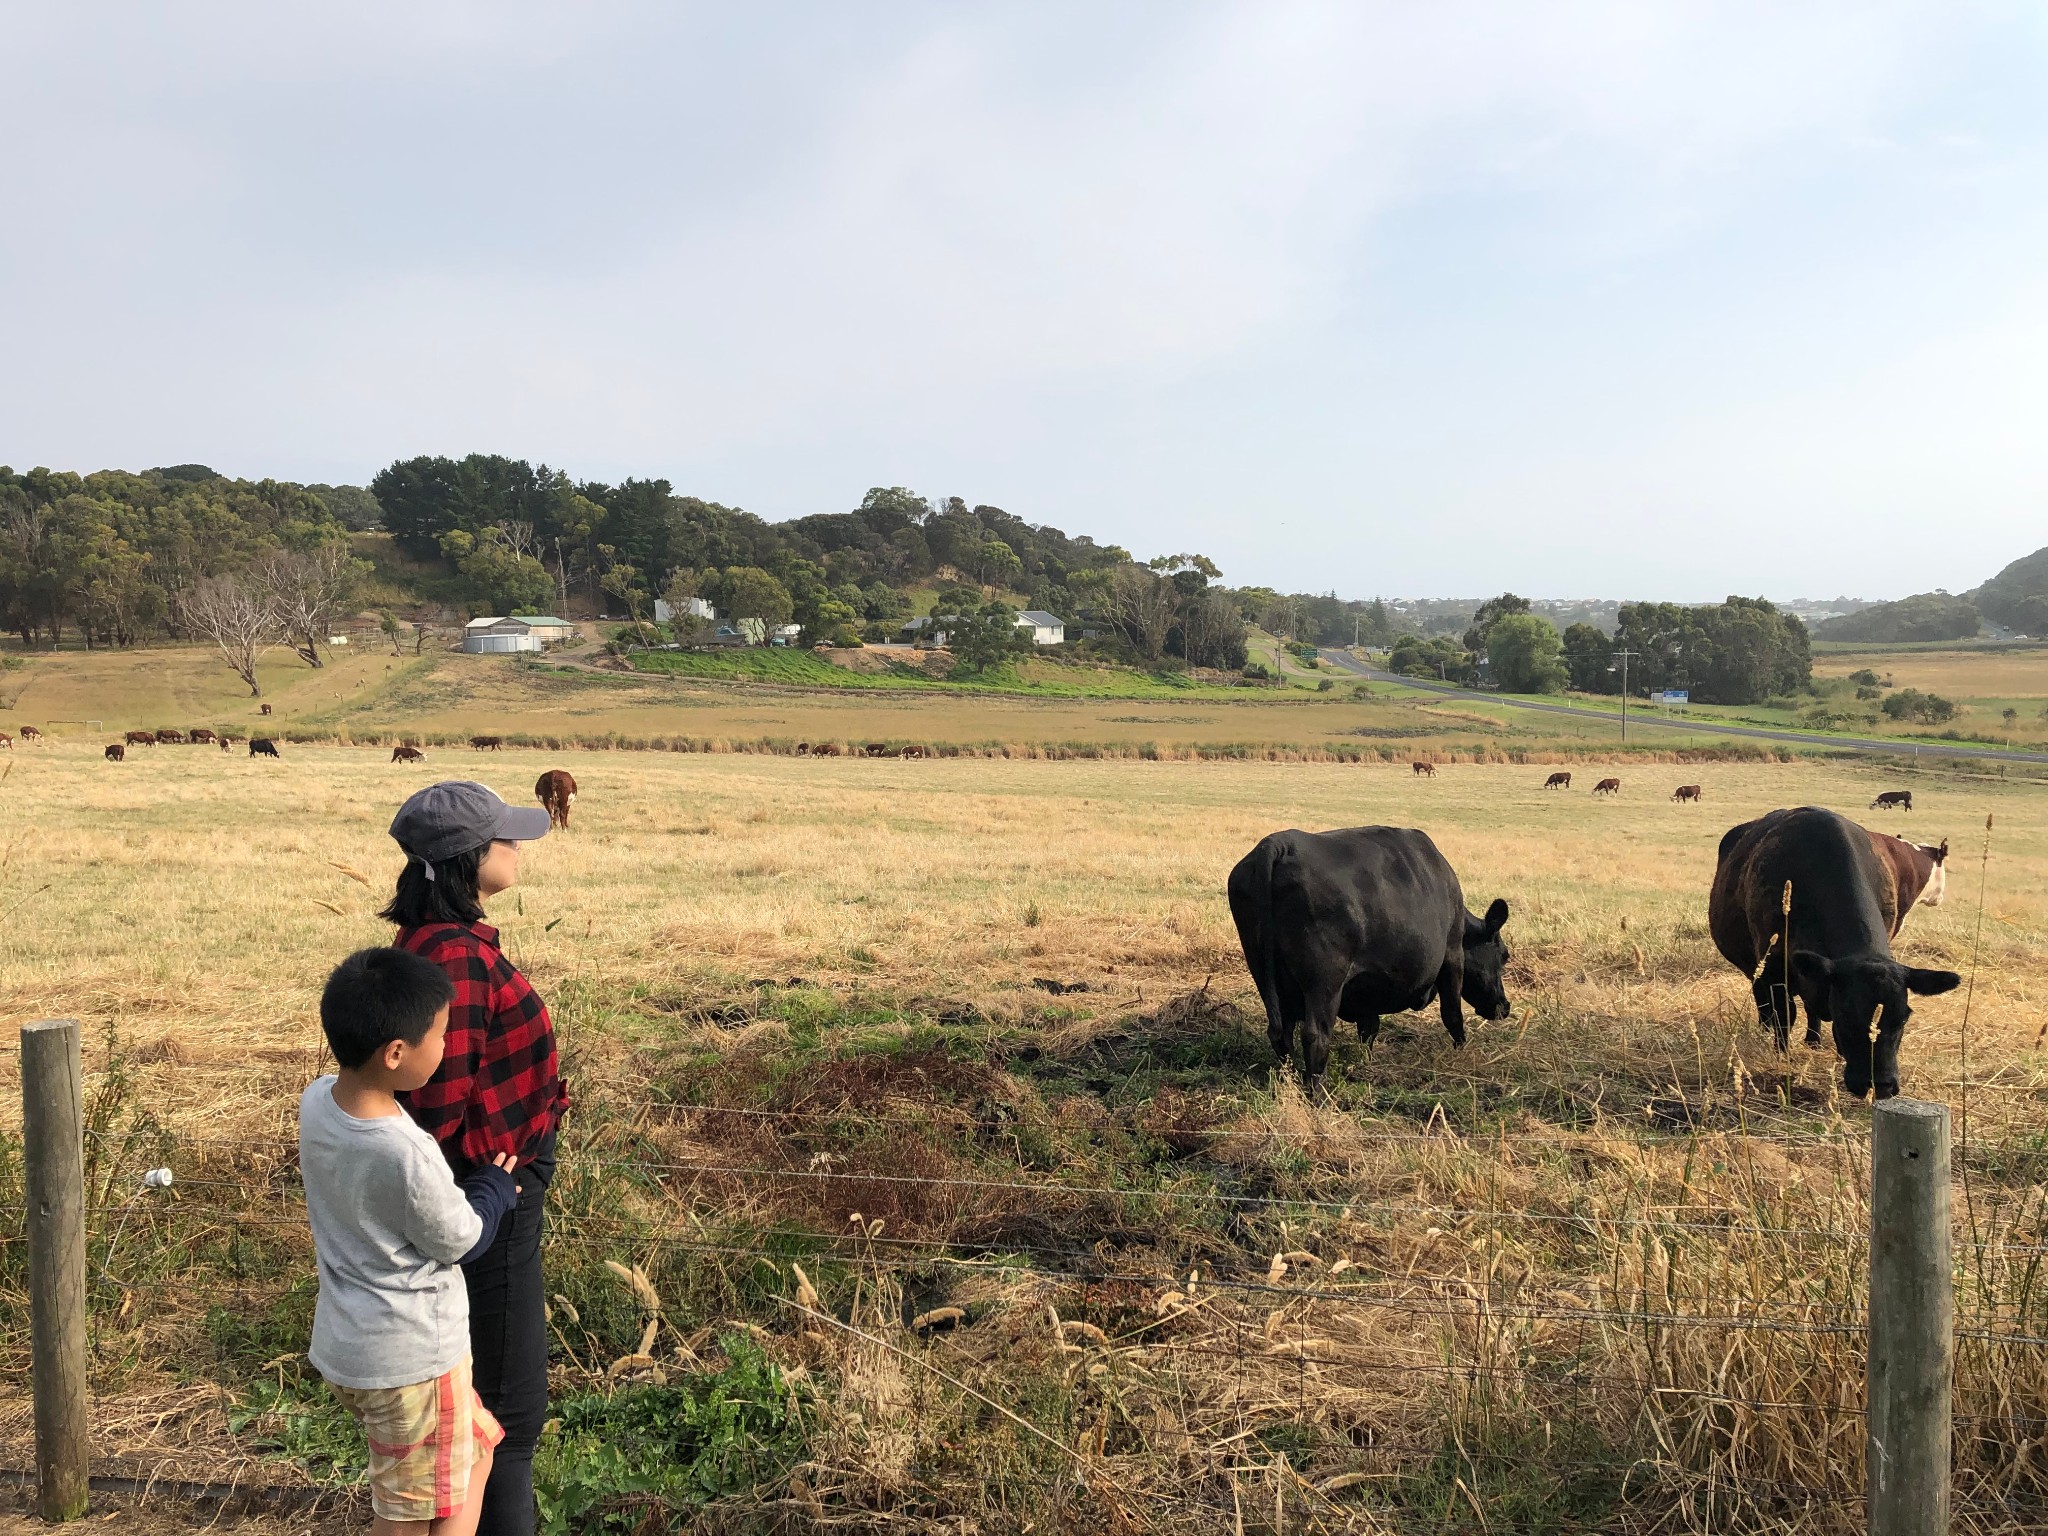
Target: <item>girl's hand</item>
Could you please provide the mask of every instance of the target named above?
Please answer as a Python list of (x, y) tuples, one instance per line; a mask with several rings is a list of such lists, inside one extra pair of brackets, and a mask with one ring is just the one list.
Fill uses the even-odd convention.
[(517, 1164), (517, 1158), (511, 1154), (499, 1153), (492, 1160), (492, 1165), (508, 1173), (512, 1172)]

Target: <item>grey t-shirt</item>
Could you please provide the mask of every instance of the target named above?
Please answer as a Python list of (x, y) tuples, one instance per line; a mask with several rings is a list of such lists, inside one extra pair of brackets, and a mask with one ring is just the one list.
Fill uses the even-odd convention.
[(300, 1164), (317, 1254), (319, 1285), (309, 1358), (321, 1375), (335, 1385), (363, 1389), (403, 1386), (437, 1378), (459, 1365), (470, 1352), (466, 1282), (456, 1262), (479, 1241), (483, 1223), (458, 1186), (436, 1142), (405, 1114), (364, 1120), (343, 1112), (333, 1101), (334, 1076), (324, 1076), (306, 1088), (300, 1103)]

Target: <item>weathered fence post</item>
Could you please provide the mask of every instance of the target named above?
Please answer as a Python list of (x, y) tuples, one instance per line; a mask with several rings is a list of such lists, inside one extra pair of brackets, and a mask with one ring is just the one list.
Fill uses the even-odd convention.
[(25, 1184), (31, 1301), (32, 1380), (39, 1484), (38, 1511), (46, 1521), (82, 1518), (88, 1507), (89, 1426), (82, 1081), (79, 1028), (75, 1021), (42, 1021), (21, 1028)]
[(1950, 1508), (1954, 1299), (1951, 1251), (1949, 1114), (1942, 1105), (1897, 1098), (1877, 1104), (1872, 1116), (1869, 1335), (1867, 1375), (1867, 1511), (1870, 1536), (1947, 1536)]

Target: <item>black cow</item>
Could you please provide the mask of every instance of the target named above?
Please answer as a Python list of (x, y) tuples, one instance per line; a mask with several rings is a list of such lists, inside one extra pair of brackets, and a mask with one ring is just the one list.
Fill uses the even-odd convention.
[[(1829, 810), (1805, 807), (1779, 810), (1730, 829), (1721, 841), (1709, 912), (1711, 935), (1723, 956), (1750, 978), (1760, 1020), (1784, 1048), (1793, 1019), (1793, 996), (1806, 1007), (1808, 1045), (1819, 1045), (1819, 1021), (1831, 1021), (1848, 1094), (1861, 1099), (1874, 1087), (1879, 1100), (1899, 1093), (1897, 1052), (1910, 1011), (1908, 994), (1943, 994), (1961, 984), (1957, 972), (1904, 966), (1893, 959), (1889, 943), (1896, 903), (1893, 875), (1880, 861), (1865, 828)], [(1792, 887), (1789, 917), (1782, 906), (1787, 883)], [(1875, 1015), (1877, 1028), (1874, 1050), (1870, 1026)]]
[(1495, 900), (1483, 920), (1468, 915), (1458, 877), (1427, 835), (1415, 829), (1366, 827), (1315, 834), (1292, 829), (1267, 836), (1232, 870), (1227, 893), (1246, 960), (1267, 1012), (1269, 1040), (1281, 1061), (1291, 1058), (1294, 1027), (1301, 1024), (1305, 1080), (1312, 1093), (1321, 1093), (1335, 1019), (1355, 1021), (1362, 1039), (1371, 1042), (1385, 1013), (1420, 1009), (1436, 998), (1445, 1027), (1455, 1045), (1465, 1043), (1461, 999), (1487, 1019), (1506, 1019), (1511, 1011), (1501, 983), (1508, 954), (1499, 934), (1509, 915), (1506, 902)]
[(253, 758), (260, 755), (279, 759), (280, 755), (274, 740), (255, 737), (248, 742), (248, 755)]

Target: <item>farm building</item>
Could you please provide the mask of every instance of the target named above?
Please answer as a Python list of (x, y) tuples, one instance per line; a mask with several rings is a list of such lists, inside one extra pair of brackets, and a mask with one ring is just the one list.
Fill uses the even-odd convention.
[[(1053, 614), (1036, 610), (1026, 610), (1015, 615), (1014, 623), (1017, 628), (1029, 631), (1034, 644), (1044, 646), (1061, 644), (1065, 637), (1063, 621)], [(920, 644), (929, 643), (943, 646), (949, 642), (945, 631), (931, 631), (932, 621), (929, 617), (918, 617), (903, 622), (902, 632)]]
[(465, 652), (485, 654), (527, 652), (539, 652), (547, 644), (568, 640), (574, 636), (574, 626), (567, 621), (549, 616), (518, 616), (514, 617), (479, 617), (471, 620), (465, 627), (462, 647)]
[(1036, 645), (1045, 646), (1061, 644), (1066, 636), (1064, 622), (1052, 613), (1036, 610), (1025, 610), (1017, 615), (1016, 623), (1019, 628), (1031, 628), (1031, 638)]

